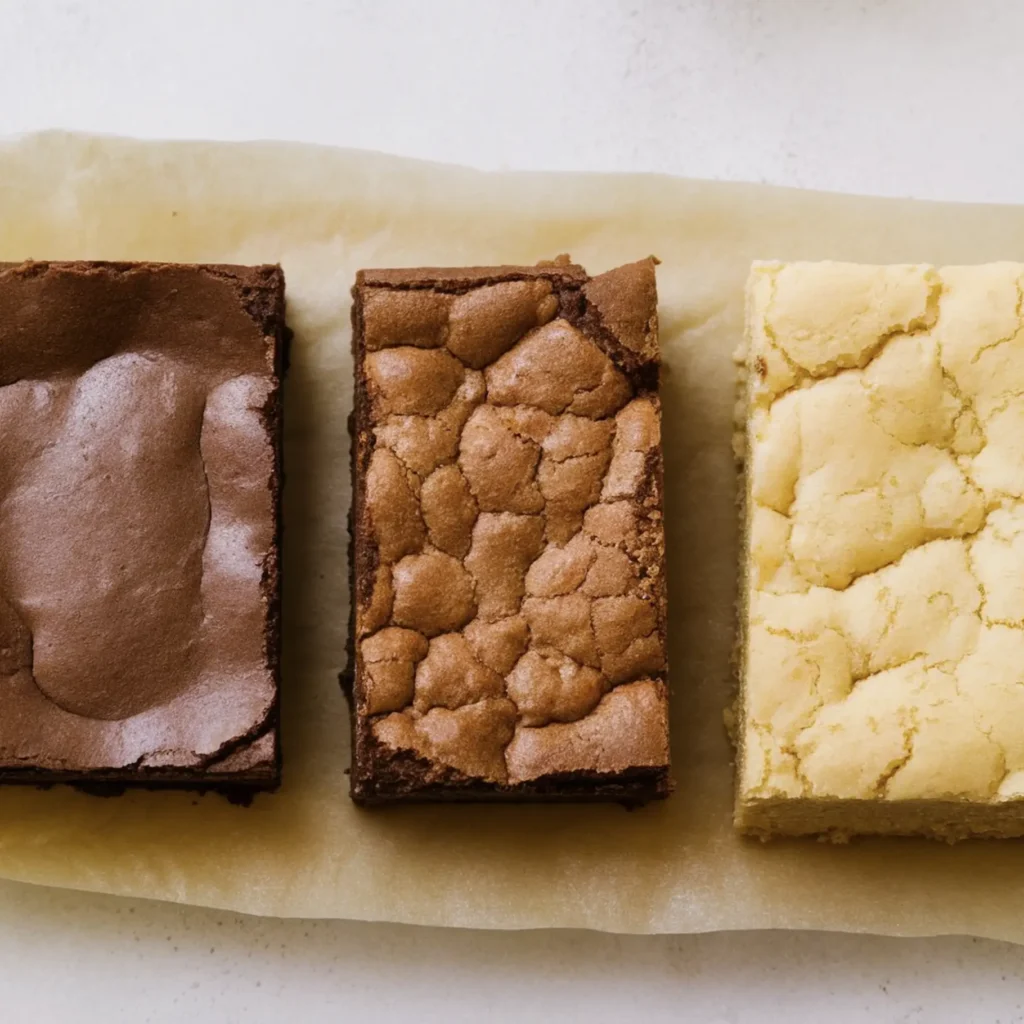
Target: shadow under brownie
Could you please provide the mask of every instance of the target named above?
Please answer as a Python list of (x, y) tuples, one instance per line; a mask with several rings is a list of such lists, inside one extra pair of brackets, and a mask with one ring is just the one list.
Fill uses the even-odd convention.
[(280, 774), (278, 727), (280, 582), (281, 380), (285, 342), (284, 279), (280, 268), (91, 262), (0, 264), (0, 782), (73, 783), (101, 792), (133, 785), (208, 788), (235, 793), (276, 787)]
[(354, 288), (353, 333), (356, 391), (353, 425), (353, 800), (365, 804), (415, 800), (539, 799), (644, 801), (670, 793), (665, 642), (665, 578), (655, 261), (642, 261), (594, 278), (565, 260), (529, 267), (361, 271)]

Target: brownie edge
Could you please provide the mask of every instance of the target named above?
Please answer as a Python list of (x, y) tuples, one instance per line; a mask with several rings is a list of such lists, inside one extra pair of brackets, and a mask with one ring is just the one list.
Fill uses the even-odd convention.
[(350, 516), (352, 605), (348, 688), (353, 730), (352, 799), (362, 805), (431, 801), (615, 801), (634, 806), (670, 794), (665, 567), (655, 260), (643, 260), (593, 278), (563, 257), (534, 267), (376, 270), (357, 274), (352, 312), (356, 402), (351, 420), (353, 504)]

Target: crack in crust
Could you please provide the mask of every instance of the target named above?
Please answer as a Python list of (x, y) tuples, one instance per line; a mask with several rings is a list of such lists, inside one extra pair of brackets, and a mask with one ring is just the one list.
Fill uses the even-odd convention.
[(449, 795), (494, 796), (506, 791), (543, 796), (549, 778), (592, 777), (594, 793), (617, 799), (647, 798), (668, 793), (665, 588), (657, 344), (653, 260), (593, 278), (563, 260), (546, 266), (472, 271), (362, 272), (357, 279), (353, 317), (357, 393), (354, 421), (353, 797), (359, 800), (429, 798), (440, 778)]

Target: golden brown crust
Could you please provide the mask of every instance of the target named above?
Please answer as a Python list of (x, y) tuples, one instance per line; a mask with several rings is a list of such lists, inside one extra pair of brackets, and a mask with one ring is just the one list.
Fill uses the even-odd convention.
[(357, 278), (353, 315), (357, 397), (354, 421), (354, 798), (366, 803), (397, 799), (521, 797), (642, 800), (668, 792), (664, 558), (656, 306), (652, 260), (593, 279), (571, 264), (455, 270), (362, 271)]

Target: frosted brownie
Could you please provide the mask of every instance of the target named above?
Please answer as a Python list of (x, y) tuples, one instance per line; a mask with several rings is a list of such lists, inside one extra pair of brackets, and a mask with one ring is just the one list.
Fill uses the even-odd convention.
[(755, 264), (748, 283), (748, 400), (738, 787), (736, 825), (757, 835), (922, 834), (946, 839), (1024, 835), (1024, 326), (1022, 322), (1022, 265), (1005, 263), (971, 267)]
[(532, 267), (361, 271), (354, 288), (353, 337), (356, 383), (353, 450), (353, 799), (363, 804), (416, 800), (549, 799), (645, 801), (670, 791), (665, 644), (665, 601), (658, 349), (654, 263), (648, 259), (593, 278), (566, 261)]

